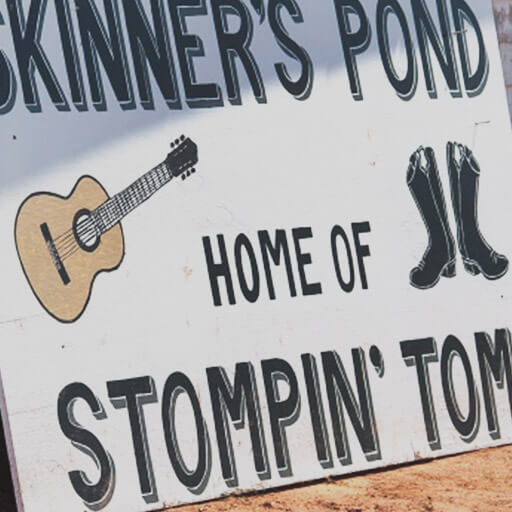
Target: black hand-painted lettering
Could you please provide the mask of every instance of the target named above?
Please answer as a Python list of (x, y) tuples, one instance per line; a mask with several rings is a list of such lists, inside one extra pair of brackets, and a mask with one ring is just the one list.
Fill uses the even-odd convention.
[(108, 504), (112, 496), (115, 484), (115, 474), (113, 461), (110, 456), (96, 436), (79, 425), (74, 416), (74, 406), (77, 401), (83, 401), (87, 404), (95, 418), (99, 420), (106, 418), (102, 405), (90, 389), (83, 383), (72, 383), (64, 388), (60, 393), (58, 399), (58, 418), (60, 427), (63, 433), (72, 443), (78, 449), (86, 453), (92, 458), (99, 469), (100, 474), (97, 482), (93, 483), (83, 471), (76, 470), (69, 472), (69, 477), (74, 490), (89, 508), (99, 510)]
[(218, 235), (217, 238), (221, 261), (220, 263), (215, 263), (210, 238), (208, 237), (203, 237), (203, 245), (205, 253), (213, 300), (215, 306), (221, 306), (222, 302), (219, 285), (218, 281), (221, 277), (225, 279), (229, 303), (232, 305), (236, 304), (232, 278), (224, 239), (224, 235)]
[[(249, 238), (244, 233), (237, 236), (234, 247), (235, 262), (241, 290), (246, 300), (252, 303), (256, 302), (258, 300), (260, 291), (260, 280), (256, 257)], [(244, 266), (244, 260), (243, 256), (244, 252), (250, 264), (252, 286), (250, 286), (246, 275), (246, 269)]]
[(432, 393), (431, 384), (428, 365), (433, 362), (438, 362), (437, 345), (433, 337), (432, 338), (419, 339), (400, 342), (401, 352), (407, 366), (414, 366), (416, 369), (421, 400), (425, 426), (427, 435), (427, 439), (432, 450), (437, 450), (441, 449), (441, 445)]
[(18, 65), (20, 80), (26, 106), (31, 112), (41, 112), (41, 107), (34, 74), (36, 68), (57, 110), (69, 110), (69, 106), (59, 83), (52, 68), (47, 56), (41, 45), (40, 40), (47, 3), (45, 0), (32, 0), (25, 20), (21, 0), (7, 0), (7, 6), (9, 14), (14, 46)]
[[(467, 353), (462, 343), (454, 336), (448, 336), (443, 345), (441, 357), (441, 373), (443, 392), (446, 405), (452, 423), (462, 438), (466, 442), (471, 442), (478, 433), (479, 425), (479, 398), (476, 388), (470, 361)], [(453, 374), (453, 362), (455, 357), (458, 357), (461, 361), (466, 379), (469, 408), (467, 415), (464, 415), (459, 406), (455, 392)]]
[(361, 279), (361, 284), (363, 289), (366, 290), (368, 289), (368, 282), (365, 264), (363, 259), (371, 256), (369, 246), (361, 244), (360, 237), (361, 234), (366, 234), (371, 232), (370, 222), (363, 222), (361, 223), (352, 223), (352, 229), (356, 254), (358, 263), (359, 272)]
[[(487, 82), (489, 67), (489, 60), (481, 27), (476, 16), (465, 0), (451, 0), (455, 31), (457, 38), (461, 62), (461, 67), (466, 91), (469, 97), (473, 97), (479, 95), (484, 89)], [(467, 43), (467, 32), (465, 22), (468, 22), (472, 27), (475, 33), (478, 44), (478, 63), (474, 72), (472, 70), (469, 51)]]
[(207, 14), (206, 4), (204, 0), (168, 0), (177, 52), (187, 104), (192, 108), (223, 106), (222, 92), (216, 83), (199, 83), (196, 78), (196, 74), (193, 60), (197, 57), (205, 57), (203, 40), (197, 35), (187, 32), (186, 17), (203, 16)]
[(276, 230), (275, 239), (274, 243), (271, 242), (268, 231), (261, 231), (258, 233), (266, 278), (269, 296), (271, 300), (276, 300), (276, 295), (270, 266), (269, 255), (272, 259), (274, 265), (280, 265), (283, 257), (291, 296), (296, 298), (297, 294), (291, 261), (290, 253), (285, 230)]
[[(351, 92), (354, 99), (358, 101), (363, 100), (363, 93), (360, 81), (357, 63), (356, 56), (366, 51), (371, 41), (371, 26), (363, 6), (359, 0), (334, 0), (342, 46), (349, 79)], [(352, 25), (350, 19), (351, 15), (358, 17), (359, 27), (357, 30), (352, 30)]]
[[(179, 481), (193, 493), (201, 494), (208, 482), (211, 470), (211, 448), (206, 424), (201, 409), (197, 394), (190, 379), (182, 373), (176, 372), (169, 376), (165, 384), (162, 399), (162, 418), (167, 449), (171, 463)], [(192, 407), (197, 437), (198, 458), (195, 468), (189, 469), (184, 462), (178, 442), (176, 432), (176, 402), (180, 394), (186, 395)]]
[(294, 242), (302, 290), (304, 296), (317, 295), (322, 293), (321, 283), (309, 283), (306, 276), (305, 267), (312, 264), (312, 258), (310, 253), (304, 252), (301, 246), (301, 242), (304, 240), (313, 238), (312, 228), (306, 227), (302, 228), (296, 228), (292, 230)]
[[(250, 13), (244, 3), (239, 0), (211, 0), (213, 15), (226, 85), (228, 98), (233, 105), (241, 105), (242, 101), (239, 81), (235, 64), (235, 58), (239, 59), (245, 70), (256, 100), (260, 103), (266, 103), (265, 89), (258, 65), (250, 48), (253, 34), (253, 23)], [(228, 23), (229, 15), (236, 16), (239, 21), (239, 26), (236, 32), (229, 31)]]
[(487, 333), (481, 332), (475, 334), (476, 347), (482, 384), (483, 399), (485, 406), (488, 428), (490, 436), (494, 439), (498, 439), (501, 437), (498, 417), (497, 415), (495, 398), (491, 378), (493, 378), (498, 388), (503, 389), (506, 385), (511, 416), (512, 414), (512, 354), (511, 335), (509, 329), (499, 329), (495, 331), (494, 343), (491, 337)]
[(312, 425), (313, 430), (318, 461), (324, 469), (333, 468), (334, 466), (329, 441), (329, 437), (326, 425), (325, 413), (320, 390), (317, 365), (315, 357), (310, 354), (303, 354), (301, 357), (302, 361)]
[(345, 423), (344, 409), (345, 409), (367, 460), (377, 460), (381, 458), (379, 441), (365, 360), (365, 355), (362, 349), (352, 349), (352, 355), (359, 402), (356, 398), (340, 357), (336, 352), (322, 352), (322, 361), (336, 449), (338, 459), (344, 465), (352, 465), (352, 458)]
[(158, 502), (158, 497), (147, 436), (143, 406), (157, 401), (155, 386), (152, 377), (147, 376), (138, 378), (107, 382), (108, 395), (115, 408), (127, 408), (140, 487), (144, 500), (148, 503)]
[(246, 427), (245, 416), (247, 417), (251, 440), (254, 464), (256, 471), (261, 479), (270, 479), (270, 471), (264, 434), (257, 388), (253, 368), (250, 363), (237, 363), (235, 370), (233, 386), (229, 381), (224, 368), (214, 367), (207, 369), (207, 374), (220, 458), (223, 477), (229, 487), (235, 487), (239, 485), (235, 458), (228, 421), (228, 416), (237, 430)]
[[(270, 419), (276, 461), (279, 473), (283, 477), (288, 477), (293, 476), (291, 461), (288, 445), (286, 430), (285, 429), (296, 422), (300, 414), (300, 396), (297, 379), (294, 371), (290, 364), (284, 360), (280, 359), (270, 359), (261, 362), (268, 408)], [(287, 398), (282, 399), (279, 391), (279, 382), (282, 381), (287, 385), (289, 392)]]
[(79, 111), (83, 111), (87, 110), (87, 104), (84, 90), (83, 79), (74, 28), (71, 20), (70, 3), (66, 0), (55, 0), (55, 6), (61, 41), (71, 93), (72, 102)]
[(101, 20), (96, 3), (91, 0), (76, 0), (76, 11), (84, 56), (90, 86), (93, 105), (99, 111), (106, 110), (106, 98), (99, 66), (99, 60), (101, 61), (114, 93), (122, 108), (126, 110), (135, 108), (131, 81), (116, 2), (103, 0), (108, 29), (108, 36), (105, 26)]
[(148, 72), (148, 63), (156, 82), (169, 108), (181, 108), (173, 59), (170, 49), (167, 25), (164, 14), (162, 0), (151, 0), (151, 8), (154, 30), (151, 30), (147, 16), (139, 0), (123, 0), (126, 25), (130, 43), (135, 73), (137, 80), (141, 105), (146, 109), (154, 109), (154, 104)]
[(449, 19), (446, 4), (446, 0), (436, 0), (440, 26), (441, 34), (439, 34), (430, 12), (425, 3), (425, 0), (412, 0), (411, 2), (417, 34), (420, 51), (427, 88), (428, 94), (433, 98), (437, 98), (437, 90), (430, 55), (429, 44), (433, 49), (444, 76), (447, 84), (453, 97), (460, 97), (461, 95), (457, 66), (454, 51)]
[[(380, 55), (388, 79), (400, 98), (404, 100), (409, 100), (414, 96), (417, 84), (417, 68), (413, 43), (406, 16), (398, 0), (379, 0), (377, 7), (377, 32)], [(392, 13), (398, 22), (403, 38), (407, 60), (407, 71), (403, 79), (399, 76), (394, 65), (391, 53), (389, 39), (389, 17)]]
[(303, 23), (304, 21), (301, 10), (295, 0), (270, 0), (268, 8), (269, 24), (280, 47), (287, 55), (300, 63), (301, 67), (301, 73), (297, 79), (292, 79), (287, 66), (283, 63), (279, 63), (275, 64), (276, 73), (284, 88), (298, 100), (304, 100), (308, 98), (311, 92), (313, 81), (313, 65), (310, 57), (306, 50), (302, 47), (293, 39), (292, 39), (284, 26), (281, 16), (281, 10), (285, 8), (288, 12), (295, 23)]

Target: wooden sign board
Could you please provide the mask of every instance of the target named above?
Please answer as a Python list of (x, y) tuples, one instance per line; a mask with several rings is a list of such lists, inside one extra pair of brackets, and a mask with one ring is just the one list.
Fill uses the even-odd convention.
[(0, 195), (2, 251), (0, 314), (2, 411), (20, 512), (47, 510), (137, 512), (210, 499), (234, 492), (264, 489), (512, 442), (511, 272), (512, 238), (506, 224), (512, 216), (509, 119), (491, 2), (478, 0), (76, 0), (7, 0), (0, 9), (0, 133), (2, 161)]

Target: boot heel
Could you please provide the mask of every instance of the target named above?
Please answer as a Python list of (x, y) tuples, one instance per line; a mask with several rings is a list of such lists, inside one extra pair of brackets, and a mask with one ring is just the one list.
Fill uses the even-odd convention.
[(456, 276), (456, 263), (455, 261), (446, 265), (444, 269), (443, 268), (442, 276), (446, 278), (452, 278)]
[(464, 267), (467, 272), (473, 276), (476, 276), (480, 274), (481, 273), (480, 270), (476, 264), (469, 262), (464, 261)]

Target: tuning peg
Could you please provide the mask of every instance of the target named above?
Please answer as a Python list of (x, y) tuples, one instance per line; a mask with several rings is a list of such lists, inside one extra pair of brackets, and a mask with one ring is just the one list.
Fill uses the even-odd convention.
[(174, 141), (175, 145), (178, 145), (180, 143), (179, 139), (177, 139)]
[(186, 174), (188, 178), (191, 174), (191, 172), (189, 169)]
[(182, 134), (180, 137), (180, 140), (183, 141), (185, 140), (185, 135)]
[(173, 149), (175, 145), (174, 142), (171, 142), (170, 145), (171, 149)]
[(181, 177), (183, 181), (186, 179), (186, 175), (184, 174), (182, 174)]
[(194, 168), (192, 168), (191, 171), (192, 174), (196, 172), (196, 169)]

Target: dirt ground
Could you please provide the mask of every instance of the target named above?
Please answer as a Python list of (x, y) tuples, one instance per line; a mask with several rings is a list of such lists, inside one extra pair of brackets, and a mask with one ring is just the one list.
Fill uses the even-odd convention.
[(385, 471), (335, 480), (297, 488), (251, 496), (230, 498), (197, 506), (180, 507), (176, 512), (314, 512), (334, 511), (353, 512), (512, 512), (512, 446), (472, 453)]
[[(174, 512), (333, 512), (512, 512), (512, 446), (472, 453), (385, 471), (362, 475), (256, 495), (230, 498), (209, 503), (169, 510)], [(7, 468), (0, 444), (0, 512), (16, 512)]]

